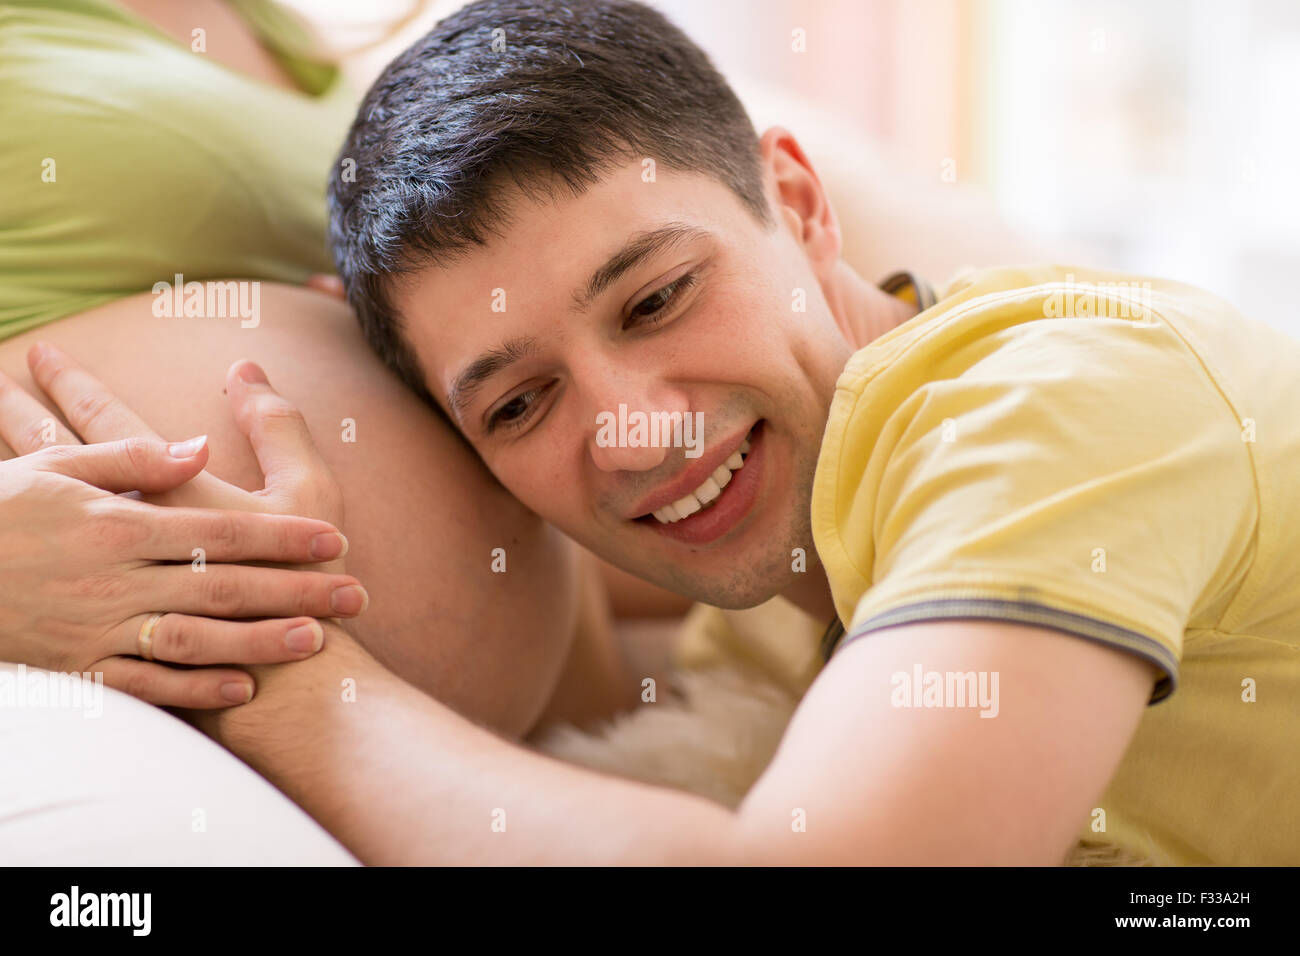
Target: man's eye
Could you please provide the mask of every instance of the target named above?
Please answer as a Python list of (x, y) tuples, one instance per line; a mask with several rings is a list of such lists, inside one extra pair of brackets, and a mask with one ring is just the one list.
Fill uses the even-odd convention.
[(698, 273), (692, 272), (684, 275), (644, 299), (633, 308), (624, 324), (624, 329), (630, 326), (650, 324), (661, 321), (678, 298), (694, 285)]
[(545, 388), (537, 388), (518, 394), (498, 408), (489, 418), (487, 424), (487, 430), (490, 434), (499, 427), (519, 427), (527, 421), (538, 397), (545, 392)]

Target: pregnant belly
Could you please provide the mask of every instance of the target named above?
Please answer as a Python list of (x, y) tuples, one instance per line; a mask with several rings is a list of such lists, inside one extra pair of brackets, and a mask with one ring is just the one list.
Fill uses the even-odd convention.
[[(26, 353), (35, 342), (44, 341), (61, 348), (101, 379), (165, 437), (209, 432), (216, 453), (218, 442), (234, 433), (223, 392), (226, 369), (241, 357), (260, 362), (277, 385), (287, 388), (306, 413), (332, 404), (323, 400), (322, 388), (337, 394), (351, 386), (390, 393), (391, 401), (403, 406), (413, 398), (367, 349), (350, 309), (342, 301), (311, 289), (270, 282), (206, 282), (163, 292), (136, 294), (0, 341), (0, 370), (42, 399), (27, 370)], [(256, 482), (256, 472), (243, 467), (240, 477)], [(0, 452), (10, 456), (11, 450), (0, 441)], [(220, 470), (214, 453), (213, 471)]]
[[(264, 368), (273, 386), (303, 413), (318, 452), (342, 491), (350, 549), (347, 568), (365, 583), (373, 604), (354, 625), (354, 633), (385, 665), (456, 709), (507, 734), (520, 735), (534, 724), (555, 688), (575, 634), (576, 590), (570, 545), (506, 492), (455, 432), (384, 367), (367, 346), (350, 309), (336, 298), (305, 288), (261, 283), (256, 325), (235, 312), (205, 315), (168, 314), (147, 291), (0, 342), (0, 369), (32, 390), (24, 355), (38, 339), (58, 346), (91, 371), (167, 440), (207, 434), (211, 455), (208, 471), (249, 491), (264, 485), (249, 443), (235, 425), (224, 390), (227, 370), (237, 359), (250, 358)], [(486, 561), (467, 560), (499, 542), (509, 543), (512, 566), (534, 569), (512, 579), (506, 592)], [(606, 649), (580, 662), (616, 660)], [(572, 686), (585, 690), (592, 685), (582, 670)]]

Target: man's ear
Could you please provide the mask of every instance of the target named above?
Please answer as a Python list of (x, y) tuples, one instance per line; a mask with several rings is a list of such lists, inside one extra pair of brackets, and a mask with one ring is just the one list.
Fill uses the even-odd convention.
[(824, 280), (829, 278), (840, 256), (842, 241), (839, 224), (829, 200), (810, 162), (792, 133), (780, 126), (768, 129), (760, 138), (760, 155), (765, 185), (771, 205), (779, 219), (804, 249), (818, 277)]

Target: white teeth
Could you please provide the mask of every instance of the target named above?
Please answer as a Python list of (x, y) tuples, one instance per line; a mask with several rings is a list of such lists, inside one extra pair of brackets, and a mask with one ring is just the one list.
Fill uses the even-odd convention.
[(740, 448), (740, 453), (745, 454), (749, 453), (750, 447), (749, 441), (746, 439), (742, 441)]
[(667, 505), (653, 512), (654, 517), (661, 523), (670, 523), (679, 520), (683, 516), (671, 505)]
[(684, 497), (677, 501), (673, 502), (672, 506), (682, 518), (687, 517), (701, 509), (702, 505), (700, 501), (692, 494)]
[(692, 493), (653, 512), (654, 517), (661, 523), (673, 523), (694, 514), (717, 499), (732, 479), (732, 473), (742, 467), (744, 463), (741, 453), (747, 453), (749, 449), (748, 441), (743, 441), (739, 451), (733, 454), (721, 465)]

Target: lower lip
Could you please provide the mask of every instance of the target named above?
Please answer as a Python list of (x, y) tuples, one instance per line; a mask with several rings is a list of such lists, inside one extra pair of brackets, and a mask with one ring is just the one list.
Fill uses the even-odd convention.
[(749, 439), (750, 445), (743, 467), (735, 472), (717, 500), (709, 507), (677, 522), (661, 524), (652, 515), (649, 519), (658, 533), (689, 544), (704, 544), (715, 540), (728, 532), (750, 511), (757, 497), (763, 462), (765, 423), (761, 421), (753, 430)]

